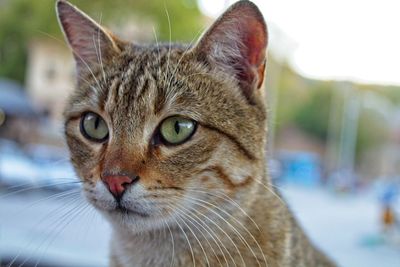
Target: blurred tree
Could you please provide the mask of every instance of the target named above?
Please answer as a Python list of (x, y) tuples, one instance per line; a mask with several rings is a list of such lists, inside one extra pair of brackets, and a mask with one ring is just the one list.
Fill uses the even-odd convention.
[(380, 146), (378, 145), (383, 145), (388, 142), (390, 134), (390, 130), (389, 123), (382, 115), (375, 111), (367, 108), (363, 108), (360, 114), (358, 135), (356, 148), (357, 156), (358, 161), (361, 155), (366, 151), (368, 151), (372, 148)]
[[(27, 53), (27, 45), (30, 39), (34, 37), (45, 37), (49, 35), (54, 37), (60, 39), (61, 35), (54, 10), (55, 0), (42, 0), (38, 1), (24, 0), (0, 0), (0, 76), (24, 82)], [(151, 19), (155, 24), (159, 41), (168, 41), (170, 37), (170, 32), (167, 12), (170, 18), (172, 40), (191, 41), (199, 32), (202, 28), (202, 16), (197, 6), (196, 0), (181, 0), (177, 1), (159, 0), (136, 0), (132, 1), (120, 0), (112, 0), (114, 1), (102, 0), (91, 1), (83, 0), (71, 0), (71, 2), (86, 12), (96, 20), (102, 20), (103, 24), (114, 22), (120, 22), (122, 19), (132, 17)]]
[(325, 142), (327, 138), (328, 130), (330, 106), (332, 95), (332, 86), (329, 86), (329, 84), (321, 82), (317, 88), (310, 88), (311, 91), (309, 99), (298, 109), (294, 117), (294, 121), (299, 127), (307, 132), (311, 135)]
[(388, 99), (394, 104), (400, 105), (400, 92), (399, 87), (391, 86), (389, 86), (385, 88), (387, 92)]
[[(279, 94), (277, 107), (276, 122), (277, 134), (284, 127), (289, 124), (293, 124), (293, 119), (298, 111), (298, 110), (310, 96), (310, 91), (306, 83), (306, 80), (293, 71), (287, 64), (283, 64), (280, 74), (278, 86)], [(267, 75), (271, 73), (267, 69)]]
[[(308, 80), (300, 76), (287, 67), (284, 67), (280, 78), (278, 107), (276, 124), (277, 128), (277, 135), (288, 125), (294, 125), (312, 137), (317, 139), (323, 142), (327, 142), (329, 128), (331, 107), (334, 90), (338, 90), (338, 82), (330, 81), (326, 81)], [(372, 110), (365, 108), (361, 108), (357, 134), (356, 153), (356, 160), (358, 164), (362, 154), (373, 147), (383, 143), (388, 137), (389, 122), (380, 115), (376, 110)], [(400, 91), (398, 87), (368, 86), (353, 85), (360, 92), (360, 96), (369, 91), (377, 92), (380, 96), (390, 98), (391, 103), (400, 104)], [(341, 132), (344, 100), (345, 94), (339, 93), (338, 106), (332, 108), (339, 113), (339, 119), (335, 124), (334, 130), (337, 136)]]

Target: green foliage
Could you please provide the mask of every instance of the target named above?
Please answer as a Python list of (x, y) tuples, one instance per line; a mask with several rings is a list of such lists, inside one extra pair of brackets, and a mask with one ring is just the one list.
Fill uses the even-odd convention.
[[(340, 89), (340, 84), (336, 82), (313, 81), (305, 79), (285, 69), (282, 73), (280, 88), (277, 119), (278, 123), (277, 133), (279, 136), (279, 131), (288, 125), (295, 126), (303, 131), (310, 136), (326, 143), (328, 136), (328, 131), (332, 130), (338, 141), (342, 130), (345, 100), (346, 95), (344, 91)], [(361, 105), (359, 110), (360, 114), (357, 126), (356, 155), (357, 163), (361, 158), (362, 154), (371, 149), (385, 143), (389, 139), (390, 124), (391, 122), (376, 110), (368, 108), (368, 106)], [(392, 103), (400, 103), (400, 96), (399, 89), (395, 87), (363, 86), (353, 85), (361, 102), (365, 93), (372, 91), (381, 97), (390, 99)], [(333, 129), (329, 129), (330, 120), (330, 116), (335, 116)], [(334, 94), (337, 94), (337, 100), (332, 102)]]
[(296, 73), (284, 64), (281, 68), (278, 96), (277, 125), (278, 135), (281, 128), (290, 125), (294, 125), (301, 129), (313, 137), (326, 142), (332, 91), (334, 88), (334, 84), (329, 82), (315, 81), (308, 80)]
[(385, 91), (387, 92), (388, 99), (394, 104), (399, 105), (400, 103), (400, 92), (399, 87), (392, 86), (388, 86)]
[(136, 0), (132, 1), (120, 0), (115, 0), (111, 1), (103, 0), (90, 1), (84, 0), (72, 0), (70, 1), (95, 19), (105, 21), (105, 24), (110, 21), (116, 21), (133, 16), (147, 18), (155, 22), (157, 31), (158, 39), (162, 41), (169, 41), (170, 35), (170, 31), (169, 22), (171, 26), (171, 39), (179, 41), (191, 41), (202, 28), (202, 16), (197, 6), (196, 0), (150, 0)]
[(363, 109), (360, 115), (358, 129), (358, 134), (356, 148), (357, 155), (361, 155), (363, 152), (367, 151), (371, 148), (378, 146), (379, 144), (383, 144), (388, 141), (389, 135), (389, 128), (388, 121), (375, 111), (367, 109)]
[(332, 95), (332, 88), (326, 87), (319, 87), (314, 89), (310, 96), (308, 100), (298, 109), (294, 117), (294, 122), (302, 129), (307, 132), (311, 135), (323, 141), (326, 141), (328, 132), (329, 119), (330, 107)]
[[(0, 77), (5, 77), (23, 82), (25, 74), (25, 70), (27, 58), (27, 52), (29, 41), (33, 38), (48, 38), (51, 36), (58, 39), (62, 39), (62, 35), (58, 25), (54, 8), (55, 0), (0, 0)], [(191, 41), (201, 29), (202, 21), (202, 17), (195, 0), (181, 0), (177, 1), (159, 0), (136, 0), (132, 1), (120, 0), (98, 0), (94, 1), (82, 0), (72, 0), (70, 1), (98, 21), (101, 18), (103, 24), (110, 23), (134, 16), (149, 19), (155, 23), (158, 37), (160, 41), (169, 41), (170, 35), (168, 18), (167, 13), (169, 14), (171, 27), (171, 40)]]
[[(304, 83), (304, 78), (300, 76), (291, 70), (289, 66), (285, 65), (275, 67), (280, 68), (280, 72), (278, 74), (279, 81), (277, 85), (276, 93), (278, 96), (278, 101), (276, 119), (276, 125), (278, 133), (283, 127), (293, 123), (293, 119), (297, 112), (300, 107), (309, 96), (309, 90)], [(267, 75), (271, 73), (270, 71), (267, 71)], [(270, 59), (271, 62), (271, 56)]]

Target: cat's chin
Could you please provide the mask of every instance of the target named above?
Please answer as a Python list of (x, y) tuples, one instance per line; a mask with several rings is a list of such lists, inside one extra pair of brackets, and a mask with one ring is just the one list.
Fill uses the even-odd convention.
[(121, 206), (119, 206), (114, 209), (114, 210), (109, 211), (112, 215), (119, 216), (121, 215), (126, 216), (136, 216), (144, 218), (149, 218), (151, 215), (145, 212), (144, 211), (127, 208)]
[(118, 206), (112, 207), (105, 207), (101, 205), (96, 204), (91, 201), (89, 201), (107, 220), (112, 226), (116, 226), (118, 229), (122, 229), (130, 233), (134, 234), (143, 232), (147, 232), (156, 229), (161, 228), (160, 220), (154, 214), (138, 209), (126, 208)]
[(135, 224), (140, 221), (147, 221), (152, 220), (153, 215), (149, 212), (138, 208), (125, 207), (116, 203), (106, 203), (110, 205), (103, 205), (97, 202), (92, 201), (88, 201), (101, 213), (106, 216), (109, 221), (114, 222), (122, 222), (123, 224), (130, 223), (134, 222)]
[(122, 209), (121, 208), (117, 208), (113, 210), (99, 210), (103, 215), (111, 224), (111, 225), (115, 226), (119, 229), (134, 234), (146, 232), (158, 229), (164, 226), (160, 223), (160, 219), (155, 217), (150, 214), (139, 211)]
[(113, 225), (119, 228), (126, 229), (131, 232), (136, 233), (158, 228), (161, 228), (163, 219), (160, 220), (159, 216), (161, 213), (158, 207), (152, 205), (139, 197), (133, 198), (132, 196), (133, 192), (127, 192), (125, 196), (119, 201), (116, 200), (104, 186), (103, 183), (98, 183), (93, 187), (84, 189), (84, 194), (88, 202), (94, 207)]

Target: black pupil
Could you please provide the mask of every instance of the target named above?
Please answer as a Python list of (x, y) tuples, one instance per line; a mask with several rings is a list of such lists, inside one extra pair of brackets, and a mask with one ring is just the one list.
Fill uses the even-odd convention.
[(174, 128), (176, 133), (179, 134), (180, 130), (180, 126), (178, 121), (175, 121)]
[(97, 116), (96, 115), (94, 124), (94, 128), (96, 131), (100, 123), (100, 118), (101, 117)]

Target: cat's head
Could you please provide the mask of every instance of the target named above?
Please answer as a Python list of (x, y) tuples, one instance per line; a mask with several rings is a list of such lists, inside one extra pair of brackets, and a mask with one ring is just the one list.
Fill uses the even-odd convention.
[(76, 8), (64, 1), (57, 1), (58, 17), (77, 64), (77, 86), (65, 110), (65, 132), (73, 164), (84, 185), (84, 191), (89, 201), (113, 222), (136, 231), (160, 226), (165, 222), (172, 223), (192, 210), (203, 210), (207, 214), (213, 209), (213, 205), (227, 205), (225, 196), (235, 199), (248, 195), (263, 175), (265, 138), (266, 134), (266, 115), (264, 104), (263, 84), (266, 60), (267, 30), (262, 15), (255, 5), (248, 1), (241, 1), (235, 4), (220, 17), (193, 46), (175, 45), (169, 44), (144, 46), (120, 40)]

